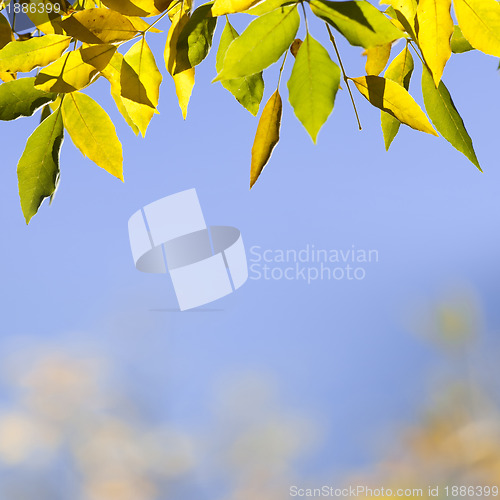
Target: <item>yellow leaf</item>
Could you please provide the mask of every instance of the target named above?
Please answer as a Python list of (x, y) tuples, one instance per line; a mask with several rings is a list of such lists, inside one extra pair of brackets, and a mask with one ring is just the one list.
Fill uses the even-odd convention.
[(250, 189), (254, 185), (271, 156), (272, 152), (279, 140), (279, 135), (281, 123), (282, 111), (282, 101), (278, 90), (276, 90), (264, 107), (257, 129), (252, 149), (252, 153), (250, 179)]
[(146, 30), (150, 33), (162, 33), (162, 31), (157, 28), (153, 26), (153, 27), (148, 23), (139, 17), (127, 17), (127, 18), (132, 24), (138, 33), (139, 32), (145, 32)]
[(124, 57), (121, 73), (121, 95), (135, 102), (148, 105), (154, 108), (158, 107), (160, 86), (162, 81), (162, 77), (156, 64), (154, 56), (147, 43), (144, 37), (131, 47)]
[(160, 14), (166, 10), (172, 2), (172, 0), (102, 0), (102, 3), (109, 8), (128, 16), (138, 16), (140, 17), (155, 16)]
[(59, 23), (61, 19), (61, 14), (66, 13), (72, 6), (65, 0), (23, 0), (21, 3), (26, 6), (26, 14), (35, 26), (41, 31), (46, 34), (63, 34), (63, 31)]
[(164, 56), (166, 67), (169, 72), (173, 77), (178, 100), (184, 119), (187, 117), (187, 110), (195, 81), (195, 71), (193, 67), (175, 74), (177, 53), (177, 41), (180, 33), (190, 18), (186, 13), (180, 11), (172, 17), (172, 24), (168, 33)]
[(86, 156), (106, 171), (123, 181), (123, 160), (122, 147), (119, 141), (112, 121), (103, 109), (91, 97), (79, 92), (74, 92), (65, 96), (62, 105), (62, 112), (64, 125), (76, 147)]
[(173, 76), (174, 83), (175, 85), (177, 98), (182, 112), (183, 118), (186, 119), (188, 107), (190, 100), (193, 88), (195, 84), (195, 68), (191, 68)]
[(397, 83), (391, 80), (377, 76), (366, 76), (352, 79), (360, 93), (374, 106), (388, 113), (396, 118), (401, 122), (417, 130), (437, 136), (437, 134), (423, 111), (406, 90)]
[[(123, 60), (123, 55), (117, 52), (116, 52), (108, 65), (101, 73), (110, 82), (111, 94), (119, 111), (122, 115), (135, 134), (138, 135), (140, 131), (139, 127), (135, 123), (131, 114), (133, 110), (132, 109), (130, 115), (126, 105), (126, 99), (122, 98), (121, 91), (121, 71)], [(149, 106), (142, 105), (144, 106), (143, 111), (152, 117), (154, 113)], [(133, 117), (143, 125), (143, 120), (142, 113), (139, 113), (138, 116)]]
[(128, 40), (134, 37), (138, 31), (129, 19), (116, 11), (104, 8), (97, 8), (95, 9), (89, 9), (77, 12), (64, 20), (60, 23), (68, 35), (72, 36), (83, 42), (91, 44), (110, 43), (114, 43)]
[(72, 51), (42, 70), (38, 75), (35, 81), (35, 85), (38, 89), (48, 91), (62, 93), (72, 92), (83, 88), (90, 84), (97, 75), (99, 71), (102, 71), (108, 64), (116, 50), (116, 46), (104, 44), (87, 47), (83, 47), (76, 51)]
[(419, 26), (418, 37), (418, 41), (426, 62), (432, 74), (435, 85), (438, 86), (440, 81), (446, 64), (451, 55), (451, 51), (450, 40), (453, 33), (453, 22), (450, 11), (451, 7), (451, 0), (420, 0), (417, 10), (417, 18)]
[(250, 8), (260, 0), (215, 0), (215, 1), (212, 7), (212, 16), (219, 16), (229, 14), (242, 12)]
[(378, 75), (382, 72), (386, 65), (390, 57), (392, 44), (388, 44), (382, 45), (371, 48), (366, 49), (364, 53), (367, 57), (365, 68), (367, 75)]
[(487, 54), (500, 57), (500, 3), (496, 0), (454, 0), (454, 8), (458, 23), (465, 37), (473, 47)]
[(25, 41), (14, 41), (7, 44), (4, 48), (0, 49), (0, 72), (29, 72), (36, 67), (40, 66), (44, 66), (58, 59), (61, 55), (68, 47), (72, 37), (57, 35), (45, 35), (47, 36), (38, 37)]
[(393, 7), (396, 12), (398, 20), (403, 26), (406, 31), (416, 39), (415, 28), (415, 20), (417, 12), (417, 0), (390, 0), (386, 3), (388, 3)]
[(7, 82), (12, 81), (17, 79), (17, 77), (15, 73), (12, 73), (0, 72), (0, 80), (4, 81), (2, 82)]

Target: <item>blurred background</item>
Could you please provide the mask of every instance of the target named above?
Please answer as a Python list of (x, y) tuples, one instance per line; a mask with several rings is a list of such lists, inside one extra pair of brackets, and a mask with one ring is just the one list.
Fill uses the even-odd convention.
[[(63, 147), (61, 185), (52, 206), (45, 205), (27, 228), (18, 201), (16, 167), (26, 140), (40, 117), (1, 124), (2, 157), (0, 173), (1, 246), (0, 415), (0, 498), (7, 500), (257, 500), (289, 499), (291, 484), (303, 488), (358, 484), (402, 488), (454, 485), (491, 485), (500, 483), (499, 367), (499, 236), (500, 174), (497, 157), (500, 82), (495, 58), (471, 53), (453, 56), (443, 76), (473, 139), (483, 174), (445, 142), (403, 127), (388, 153), (384, 152), (379, 113), (356, 95), (364, 130), (359, 132), (346, 90), (339, 92), (334, 112), (314, 147), (289, 106), (285, 106), (280, 143), (255, 188), (248, 191), (250, 152), (257, 123), (219, 84), (209, 84), (215, 75), (213, 52), (199, 70), (187, 121), (183, 121), (161, 59), (166, 34), (151, 34), (150, 41), (164, 76), (159, 116), (155, 117), (145, 140), (135, 137), (115, 109), (104, 80), (88, 91), (112, 115), (124, 147), (126, 183), (120, 183), (80, 155), (67, 137)], [(136, 210), (161, 197), (195, 187), (208, 224), (238, 226), (247, 248), (300, 250), (307, 245), (328, 249), (377, 249), (379, 260), (366, 266), (365, 279), (352, 281), (250, 280), (235, 293), (200, 309), (179, 313), (169, 277), (136, 272), (128, 244), (127, 220)], [(349, 76), (363, 75), (361, 51), (338, 41)], [(265, 73), (267, 99), (277, 86), (278, 67)], [(311, 23), (312, 35), (327, 43), (323, 25)], [(281, 86), (283, 100), (287, 100), (286, 79), (292, 69), (289, 59)], [(421, 103), (418, 69), (410, 90)], [(240, 32), (248, 18), (234, 23)]]

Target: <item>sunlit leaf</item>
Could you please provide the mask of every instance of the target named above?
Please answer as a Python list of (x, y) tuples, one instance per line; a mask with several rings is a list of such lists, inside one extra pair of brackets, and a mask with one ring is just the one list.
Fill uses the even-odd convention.
[(22, 209), (27, 225), (37, 212), (44, 199), (53, 195), (57, 187), (59, 176), (59, 158), (64, 132), (60, 109), (43, 121), (40, 124), (29, 138), (17, 168), (19, 191)]
[(310, 0), (310, 6), (313, 13), (330, 24), (335, 28), (353, 45), (369, 48), (389, 43), (404, 36), (404, 34), (394, 26), (386, 16), (370, 3), (365, 0), (335, 1), (321, 0)]
[(212, 10), (212, 14), (215, 16), (220, 16), (235, 13), (242, 12), (248, 9), (259, 0), (215, 0)]
[(39, 66), (44, 66), (58, 59), (61, 55), (68, 47), (71, 41), (71, 37), (59, 35), (45, 35), (47, 36), (33, 38), (26, 41), (14, 41), (7, 44), (4, 48), (0, 49), (0, 72), (8, 72), (12, 73), (23, 72), (29, 72), (33, 69)]
[(177, 43), (179, 35), (190, 18), (185, 12), (180, 11), (172, 17), (172, 24), (168, 33), (164, 54), (166, 68), (173, 77), (174, 82), (176, 89), (176, 93), (183, 117), (186, 118), (188, 106), (195, 82), (195, 69), (191, 68), (181, 72), (175, 73), (177, 62)]
[(0, 120), (13, 120), (21, 116), (31, 116), (41, 107), (47, 103), (55, 100), (57, 95), (53, 93), (49, 93), (39, 90), (34, 87), (35, 78), (24, 78), (6, 83), (0, 84)]
[(101, 0), (103, 4), (109, 8), (128, 16), (134, 16), (143, 17), (159, 15), (167, 9), (173, 1), (171, 0)]
[[(396, 56), (389, 66), (384, 75), (384, 77), (397, 83), (408, 90), (414, 67), (414, 62), (408, 45), (406, 45), (404, 49)], [(386, 150), (388, 150), (392, 142), (398, 133), (401, 123), (399, 120), (390, 114), (383, 111), (381, 113), (381, 123)]]
[(437, 136), (437, 134), (428, 120), (425, 114), (406, 89), (394, 81), (377, 76), (365, 76), (352, 79), (360, 93), (374, 106), (390, 114), (396, 118), (401, 122), (417, 130)]
[[(224, 80), (220, 83), (230, 92), (231, 92), (238, 102), (254, 115), (258, 113), (264, 90), (264, 83), (261, 71), (257, 74), (232, 80)], [(216, 60), (216, 67), (217, 73), (221, 71), (224, 58), (228, 47), (239, 35), (228, 20), (220, 39)]]
[(62, 106), (62, 112), (64, 125), (76, 147), (87, 157), (99, 166), (119, 179), (123, 181), (123, 164), (122, 147), (117, 136), (113, 123), (105, 111), (91, 97), (79, 92), (73, 92), (65, 96)]
[(390, 57), (392, 44), (391, 43), (383, 45), (377, 46), (370, 48), (365, 51), (367, 58), (365, 66), (366, 73), (369, 75), (379, 75), (384, 69)]
[(448, 90), (443, 82), (436, 88), (428, 69), (424, 67), (422, 77), (422, 89), (425, 107), (429, 116), (439, 133), (454, 147), (461, 152), (481, 171), (473, 146), (472, 141), (465, 127), (462, 119), (455, 106)]
[[(119, 111), (133, 131), (137, 136), (141, 131), (133, 119), (138, 121), (141, 125), (143, 134), (145, 134), (150, 121), (154, 114), (154, 110), (148, 105), (140, 105), (122, 97), (121, 84), (121, 72), (123, 61), (123, 54), (116, 52), (110, 62), (102, 72), (102, 75), (110, 82), (111, 94)], [(138, 109), (137, 117), (133, 114)], [(127, 104), (130, 106), (127, 111)], [(132, 107), (135, 103), (136, 106)]]
[(35, 85), (38, 89), (48, 91), (62, 93), (72, 92), (83, 88), (90, 84), (100, 71), (106, 67), (116, 50), (115, 46), (107, 44), (102, 44), (78, 49), (67, 54), (41, 71), (36, 78)]
[(283, 53), (289, 48), (295, 38), (300, 22), (300, 17), (294, 4), (275, 10), (252, 21), (246, 29), (228, 48), (223, 64), (223, 68), (214, 81), (234, 79), (258, 73), (278, 60)]
[(454, 7), (457, 20), (463, 34), (473, 47), (493, 56), (500, 57), (500, 3), (496, 0), (454, 0)]
[(261, 16), (281, 7), (285, 4), (289, 2), (289, 0), (265, 0), (257, 2), (258, 3), (253, 2), (251, 7), (245, 11), (245, 13), (257, 16)]
[(102, 8), (98, 8), (79, 11), (62, 21), (61, 24), (67, 34), (72, 36), (83, 42), (90, 44), (109, 43), (114, 43), (128, 40), (134, 37), (138, 31), (130, 20), (121, 14), (113, 10)]
[(288, 82), (289, 99), (296, 115), (315, 142), (320, 129), (326, 121), (333, 109), (336, 94), (339, 88), (340, 80), (340, 69), (332, 60), (324, 47), (308, 34), (298, 51), (290, 78)]
[(61, 15), (71, 9), (71, 4), (65, 0), (22, 0), (22, 2), (26, 7), (26, 14), (35, 26), (41, 31), (46, 34), (63, 34), (63, 31), (60, 25)]
[(264, 107), (257, 129), (252, 149), (250, 180), (250, 189), (254, 185), (271, 156), (272, 152), (279, 140), (282, 112), (282, 101), (277, 89)]
[(432, 73), (435, 84), (437, 87), (442, 76), (444, 68), (451, 55), (450, 39), (453, 33), (453, 22), (451, 16), (451, 0), (420, 0), (417, 9), (417, 18), (419, 27), (418, 36), (418, 41), (425, 60)]
[(404, 29), (415, 39), (417, 38), (416, 35), (415, 23), (417, 11), (417, 0), (388, 0), (394, 10), (395, 16)]

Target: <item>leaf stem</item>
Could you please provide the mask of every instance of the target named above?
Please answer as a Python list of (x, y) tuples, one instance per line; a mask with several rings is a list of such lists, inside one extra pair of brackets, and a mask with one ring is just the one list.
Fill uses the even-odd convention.
[(161, 14), (159, 18), (158, 18), (142, 32), (143, 35), (147, 32), (152, 28), (160, 21), (175, 7), (176, 7), (179, 2), (175, 2), (173, 6), (168, 9), (162, 14)]
[(302, 0), (300, 3), (302, 7), (304, 15), (306, 29), (306, 33), (309, 34), (309, 31), (307, 18), (306, 11), (304, 6), (304, 2)]
[(360, 132), (362, 128), (360, 120), (354, 98), (349, 85), (349, 78), (346, 73), (343, 64), (334, 36), (329, 27), (327, 23), (325, 22), (326, 27), (329, 34), (330, 40), (331, 41), (339, 61), (343, 76), (343, 78), (350, 96), (353, 106), (357, 121)]
[(280, 68), (278, 82), (277, 86), (277, 90), (279, 90), (280, 83), (282, 74), (287, 57), (288, 53), (288, 49), (285, 53), (283, 60), (283, 61)]

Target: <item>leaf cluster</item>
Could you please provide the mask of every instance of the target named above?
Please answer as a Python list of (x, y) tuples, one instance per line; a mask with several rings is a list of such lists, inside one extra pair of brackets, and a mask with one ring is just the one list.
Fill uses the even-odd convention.
[[(219, 17), (225, 24), (217, 48), (215, 82), (220, 82), (244, 108), (254, 115), (258, 115), (264, 93), (264, 71), (276, 63), (280, 65), (275, 90), (262, 109), (251, 153), (250, 188), (257, 181), (279, 140), (283, 105), (279, 88), (287, 54), (292, 53), (292, 69), (287, 84), (289, 100), (295, 114), (314, 142), (333, 110), (339, 89), (344, 88), (348, 93), (359, 121), (352, 90), (356, 90), (381, 112), (381, 124), (386, 150), (390, 147), (402, 124), (431, 135), (441, 135), (480, 169), (471, 139), (442, 77), (450, 55), (475, 50), (500, 58), (500, 4), (495, 0), (452, 0), (444, 0), (387, 0), (390, 4), (383, 11), (366, 0), (214, 0), (194, 8), (191, 0), (78, 0), (72, 5), (62, 0), (21, 0), (34, 26), (32, 33), (16, 34), (6, 17), (0, 14), (0, 94), (0, 119), (6, 121), (32, 115), (42, 109), (40, 123), (28, 139), (18, 166), (19, 191), (23, 213), (28, 224), (45, 199), (54, 197), (60, 178), (60, 150), (66, 132), (82, 154), (117, 178), (123, 180), (123, 153), (113, 122), (101, 106), (83, 91), (101, 77), (108, 81), (111, 95), (120, 113), (136, 135), (144, 136), (153, 117), (157, 113), (162, 79), (155, 57), (147, 42), (150, 36), (165, 36), (163, 63), (174, 82), (179, 105), (185, 119), (195, 80), (195, 68), (209, 55)], [(334, 37), (341, 35), (352, 45), (364, 49), (366, 75), (352, 76), (347, 74)], [(415, 61), (421, 62), (424, 111), (409, 92)], [(243, 13), (255, 17), (240, 35), (230, 23), (229, 16)], [(311, 30), (322, 26), (327, 30), (331, 46), (325, 46), (314, 37)], [(303, 41), (296, 37), (302, 22), (306, 28)], [(157, 28), (163, 20), (168, 23), (165, 35)], [(9, 1), (2, 1), (0, 9), (8, 9)]]

